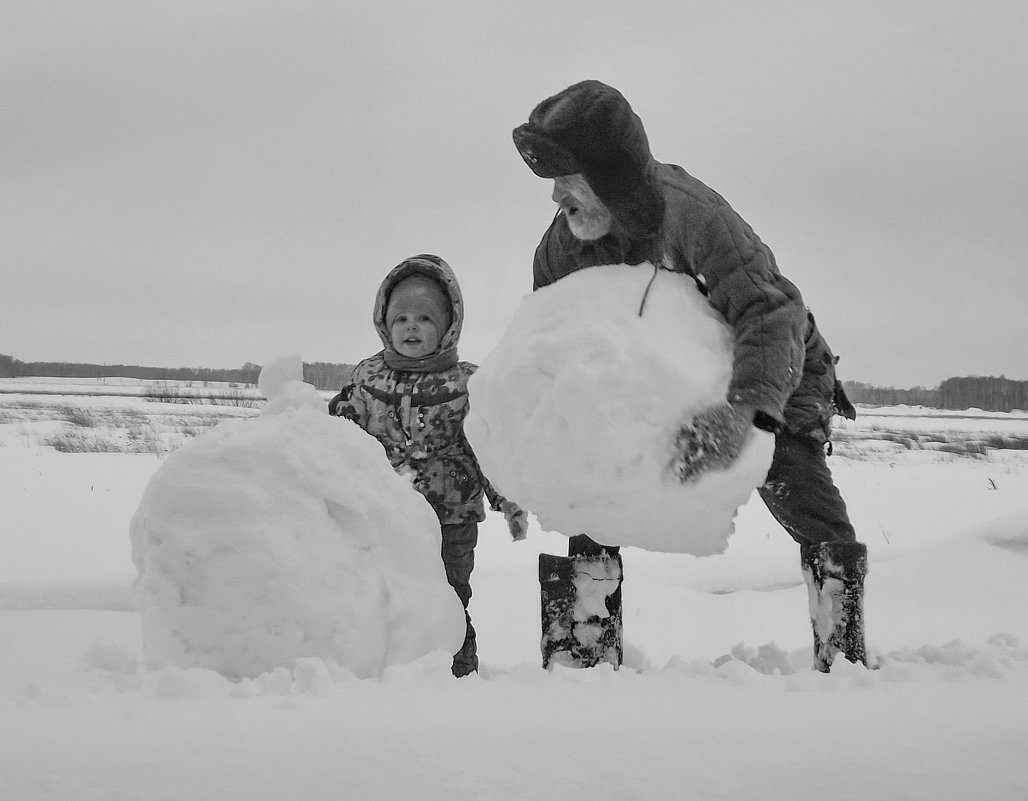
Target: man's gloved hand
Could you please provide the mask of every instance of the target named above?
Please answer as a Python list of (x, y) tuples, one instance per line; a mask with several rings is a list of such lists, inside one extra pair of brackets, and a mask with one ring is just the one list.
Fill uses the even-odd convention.
[(709, 470), (723, 470), (733, 463), (740, 453), (753, 422), (753, 411), (747, 408), (735, 407), (726, 402), (703, 410), (694, 416), (691, 422), (683, 424), (677, 431), (674, 446), (674, 455), (669, 464), (669, 470), (683, 483), (693, 480)]
[(499, 510), (504, 516), (513, 541), (520, 541), (526, 539), (528, 527), (527, 513), (516, 504), (505, 499), (499, 503)]

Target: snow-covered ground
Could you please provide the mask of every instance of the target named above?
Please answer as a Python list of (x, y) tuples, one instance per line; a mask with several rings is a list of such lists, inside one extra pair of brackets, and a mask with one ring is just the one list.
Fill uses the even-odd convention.
[(257, 415), (254, 407), (159, 403), (141, 398), (26, 394), (0, 396), (0, 798), (24, 801), (43, 799), (399, 799), (834, 799), (1028, 799), (1028, 450), (979, 448), (984, 443), (1028, 437), (1028, 415), (861, 408), (859, 421), (843, 425), (832, 467), (871, 555), (866, 602), (868, 646), (880, 669), (869, 672), (841, 660), (828, 676), (809, 671), (810, 629), (796, 548), (755, 498), (742, 508), (726, 554), (707, 558), (625, 549), (624, 605), (626, 666), (581, 671), (540, 668), (538, 553), (562, 553), (567, 540), (533, 526), (527, 541), (512, 543), (501, 516), (493, 514), (481, 528), (471, 609), (479, 634), (481, 674), (457, 681), (450, 676), (448, 653), (389, 668), (382, 678), (360, 680), (329, 662), (312, 658), (252, 679), (232, 681), (208, 670), (144, 667), (140, 619), (133, 606), (129, 522), (151, 477), (172, 450), (221, 419)]

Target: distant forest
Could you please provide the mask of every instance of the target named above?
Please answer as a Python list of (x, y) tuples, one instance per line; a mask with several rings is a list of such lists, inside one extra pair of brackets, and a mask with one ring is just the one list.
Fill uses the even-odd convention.
[[(852, 402), (878, 406), (917, 405), (938, 409), (959, 410), (974, 408), (992, 411), (1028, 410), (1028, 381), (1018, 381), (1000, 377), (969, 376), (949, 378), (933, 389), (918, 387), (907, 389), (880, 387), (853, 381), (844, 381), (845, 391)], [(129, 365), (106, 365), (54, 362), (23, 362), (0, 353), (0, 377), (66, 377), (85, 378), (122, 377), (158, 381), (207, 381), (255, 385), (262, 366), (248, 362), (239, 368), (220, 369), (208, 368), (166, 368)], [(346, 363), (304, 362), (303, 367), (304, 380), (320, 390), (339, 390), (348, 380), (355, 366)]]
[(1028, 381), (1018, 381), (1000, 377), (969, 376), (949, 378), (933, 389), (918, 387), (911, 389), (882, 388), (859, 382), (843, 381), (847, 395), (852, 402), (878, 406), (917, 405), (938, 409), (959, 410), (974, 408), (990, 411), (1028, 410)]
[[(218, 369), (214, 368), (171, 368), (122, 365), (55, 362), (24, 362), (0, 353), (0, 377), (55, 377), (88, 378), (120, 377), (154, 381), (196, 381), (223, 382), (241, 385), (256, 385), (262, 366), (248, 362), (239, 368)], [(337, 363), (303, 362), (303, 380), (320, 390), (333, 390), (341, 388), (350, 378), (355, 365)]]

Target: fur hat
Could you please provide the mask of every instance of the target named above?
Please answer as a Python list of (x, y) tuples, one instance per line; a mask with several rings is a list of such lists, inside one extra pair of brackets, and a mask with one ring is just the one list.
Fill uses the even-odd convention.
[(390, 292), (386, 308), (385, 320), (387, 327), (391, 328), (396, 317), (401, 313), (426, 313), (438, 329), (440, 336), (446, 333), (450, 326), (451, 320), (450, 304), (444, 291), (438, 282), (423, 274), (413, 274), (397, 282)]
[(665, 204), (652, 175), (655, 165), (642, 122), (619, 91), (599, 81), (589, 80), (575, 84), (538, 104), (530, 114), (529, 121), (513, 131), (514, 143), (525, 161), (538, 176), (547, 178), (580, 173), (626, 233), (633, 238), (653, 236), (660, 230)]

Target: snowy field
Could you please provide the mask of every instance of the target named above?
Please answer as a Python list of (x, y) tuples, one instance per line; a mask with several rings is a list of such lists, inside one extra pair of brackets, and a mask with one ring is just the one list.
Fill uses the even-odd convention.
[(1028, 414), (861, 408), (858, 421), (841, 426), (831, 465), (870, 557), (866, 602), (868, 648), (879, 669), (871, 671), (840, 661), (829, 676), (809, 671), (811, 637), (797, 549), (755, 497), (742, 508), (726, 554), (702, 558), (624, 549), (626, 665), (621, 669), (540, 669), (538, 553), (564, 553), (565, 537), (533, 527), (526, 542), (511, 543), (501, 516), (493, 514), (481, 528), (471, 609), (479, 634), (481, 674), (457, 681), (449, 675), (449, 655), (436, 653), (363, 681), (318, 658), (238, 682), (201, 669), (148, 669), (143, 661), (140, 619), (133, 606), (129, 522), (152, 475), (176, 448), (224, 419), (255, 416), (260, 402), (251, 391), (228, 393), (181, 388), (159, 400), (146, 390), (114, 394), (94, 382), (33, 382), (4, 379), (0, 386), (0, 800), (155, 801), (310, 799), (672, 799), (996, 799), (1028, 798)]

